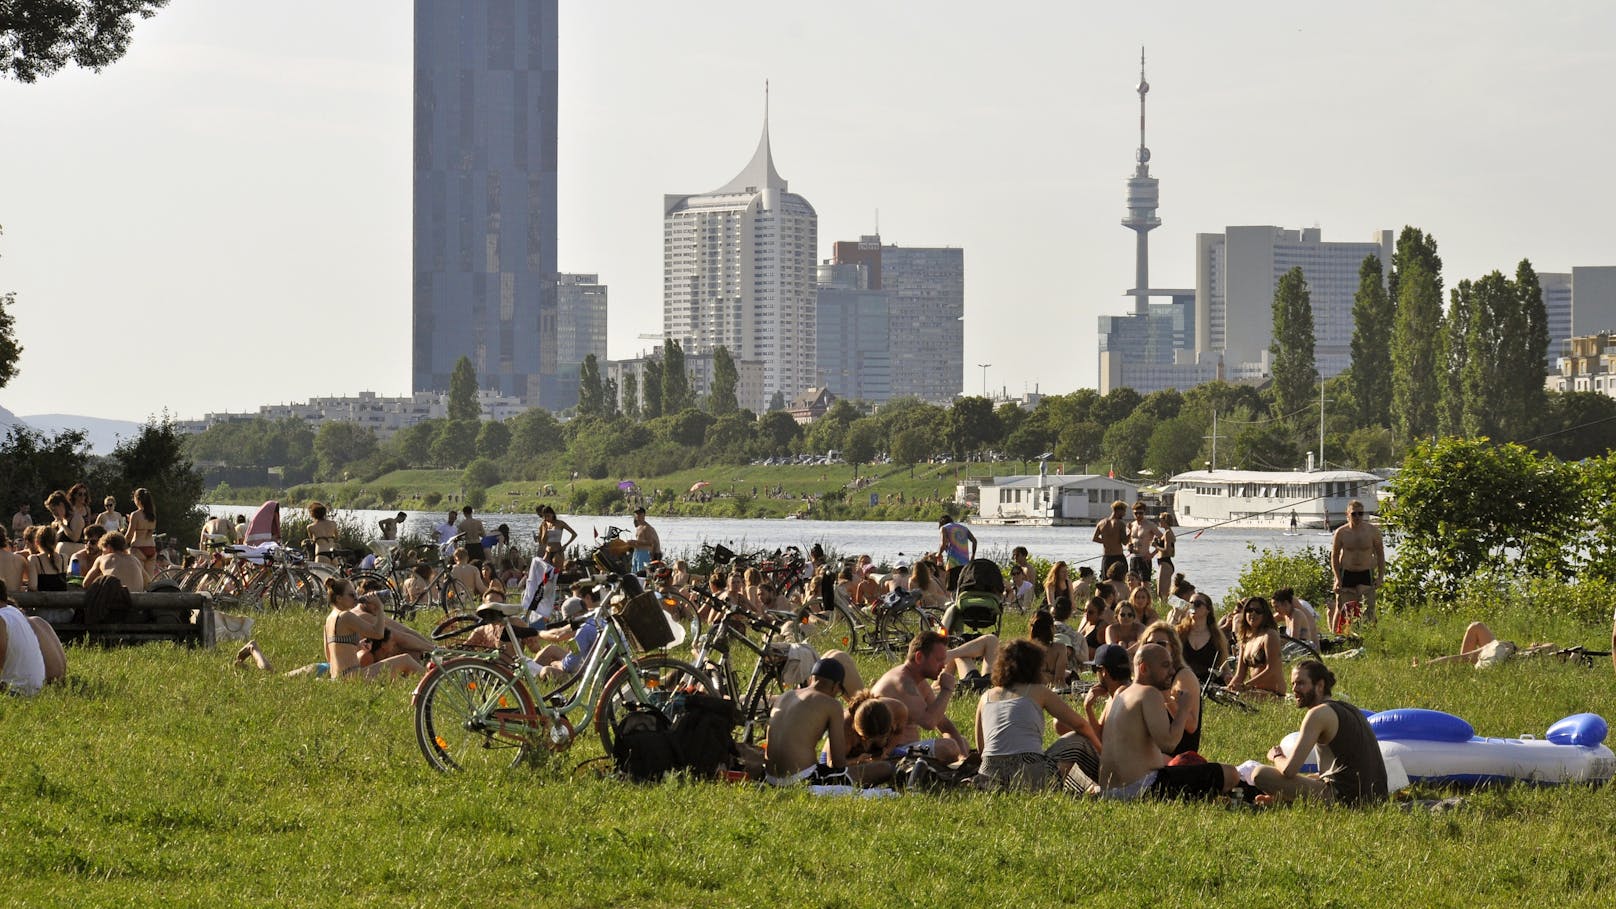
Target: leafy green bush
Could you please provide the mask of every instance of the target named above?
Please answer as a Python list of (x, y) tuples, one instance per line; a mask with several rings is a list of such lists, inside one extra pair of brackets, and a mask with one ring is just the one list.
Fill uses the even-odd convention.
[(422, 504), (429, 509), (438, 506), (441, 502), (443, 498), (441, 493), (436, 491), (431, 491), (422, 496)]
[(1225, 597), (1224, 608), (1228, 609), (1244, 597), (1255, 596), (1269, 597), (1276, 589), (1291, 587), (1298, 597), (1309, 602), (1321, 610), (1332, 598), (1333, 576), (1329, 566), (1329, 550), (1319, 546), (1310, 546), (1291, 553), (1266, 548), (1258, 552), (1255, 545), (1248, 544), (1248, 549), (1257, 554), (1241, 573), (1233, 590)]

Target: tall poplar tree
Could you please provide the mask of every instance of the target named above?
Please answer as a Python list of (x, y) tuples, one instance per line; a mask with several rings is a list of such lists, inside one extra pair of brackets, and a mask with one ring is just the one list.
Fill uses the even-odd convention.
[(1385, 286), (1382, 263), (1378, 256), (1370, 255), (1361, 262), (1358, 289), (1354, 299), (1353, 314), (1354, 329), (1351, 341), (1351, 367), (1348, 380), (1351, 396), (1357, 409), (1356, 422), (1359, 428), (1389, 427), (1392, 393), (1391, 341), (1395, 317), (1393, 302)]
[(598, 416), (604, 414), (604, 391), (596, 357), (592, 352), (586, 356), (580, 367), (578, 415), (583, 416)]
[(1437, 415), (1438, 434), (1445, 436), (1478, 436), (1490, 434), (1491, 428), (1476, 415), (1478, 407), (1485, 410), (1489, 383), (1494, 380), (1496, 351), (1491, 341), (1492, 323), (1490, 293), (1483, 278), (1482, 286), (1469, 280), (1461, 280), (1450, 292), (1450, 301), (1443, 330), (1440, 354), (1439, 401)]
[(686, 370), (684, 353), (679, 343), (672, 339), (665, 339), (664, 344), (662, 362), (662, 408), (664, 413), (675, 414), (692, 405), (688, 375)]
[(635, 373), (628, 371), (624, 371), (621, 388), (622, 414), (632, 420), (638, 420), (640, 416), (640, 408), (638, 398), (638, 380)]
[(662, 416), (664, 412), (663, 401), (663, 385), (662, 381), (663, 365), (661, 359), (652, 357), (645, 360), (642, 371), (641, 382), (642, 412), (644, 419), (649, 420)]
[(1292, 415), (1312, 404), (1317, 397), (1318, 375), (1315, 358), (1315, 329), (1309, 289), (1300, 267), (1294, 267), (1283, 275), (1277, 283), (1272, 307), (1273, 323), (1270, 351), (1272, 368), (1275, 412), (1281, 416)]
[(1543, 381), (1548, 368), (1549, 336), (1548, 319), (1538, 276), (1529, 260), (1524, 259), (1518, 264), (1514, 285), (1519, 317), (1508, 329), (1510, 337), (1517, 343), (1506, 365), (1509, 375), (1506, 388), (1519, 398), (1510, 415), (1518, 423), (1505, 427), (1510, 440), (1521, 440), (1535, 434), (1548, 403)]
[(451, 373), (447, 412), (449, 420), (479, 420), (481, 415), (481, 408), (477, 399), (478, 383), (476, 373), (468, 356), (462, 356), (456, 363)]
[(1399, 269), (1399, 285), (1391, 350), (1393, 377), (1392, 427), (1400, 440), (1406, 441), (1433, 435), (1437, 429), (1437, 405), (1440, 393), (1439, 373), (1444, 321), (1440, 280), (1419, 257), (1413, 257)]
[(736, 392), (738, 384), (738, 372), (732, 357), (725, 346), (719, 345), (713, 351), (713, 377), (709, 402), (709, 411), (716, 416), (723, 416), (738, 411), (738, 404)]

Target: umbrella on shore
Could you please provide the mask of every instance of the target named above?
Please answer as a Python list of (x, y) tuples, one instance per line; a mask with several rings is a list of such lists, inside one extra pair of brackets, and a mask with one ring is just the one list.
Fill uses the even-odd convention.
[(690, 493), (694, 493), (711, 485), (709, 481), (698, 481), (691, 486), (688, 491)]
[(629, 480), (619, 481), (618, 488), (621, 490), (626, 491), (630, 491), (636, 488), (634, 481)]

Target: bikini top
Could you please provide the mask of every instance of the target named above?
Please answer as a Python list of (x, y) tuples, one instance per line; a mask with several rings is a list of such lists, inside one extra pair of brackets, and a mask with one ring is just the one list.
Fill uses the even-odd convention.
[(327, 636), (326, 640), (326, 644), (343, 644), (356, 646), (360, 643), (361, 637), (356, 633)]

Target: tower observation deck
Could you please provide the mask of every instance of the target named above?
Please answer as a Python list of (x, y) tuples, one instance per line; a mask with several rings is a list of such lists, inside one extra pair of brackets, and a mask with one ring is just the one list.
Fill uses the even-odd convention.
[(1148, 272), (1148, 232), (1161, 224), (1157, 211), (1159, 196), (1158, 182), (1149, 172), (1150, 153), (1145, 140), (1146, 97), (1150, 88), (1144, 72), (1145, 54), (1141, 47), (1141, 71), (1137, 90), (1140, 100), (1140, 142), (1136, 154), (1136, 168), (1127, 185), (1127, 215), (1120, 223), (1136, 233), (1136, 281), (1133, 289), (1127, 292), (1135, 300), (1135, 313), (1142, 315), (1146, 313), (1150, 296)]

